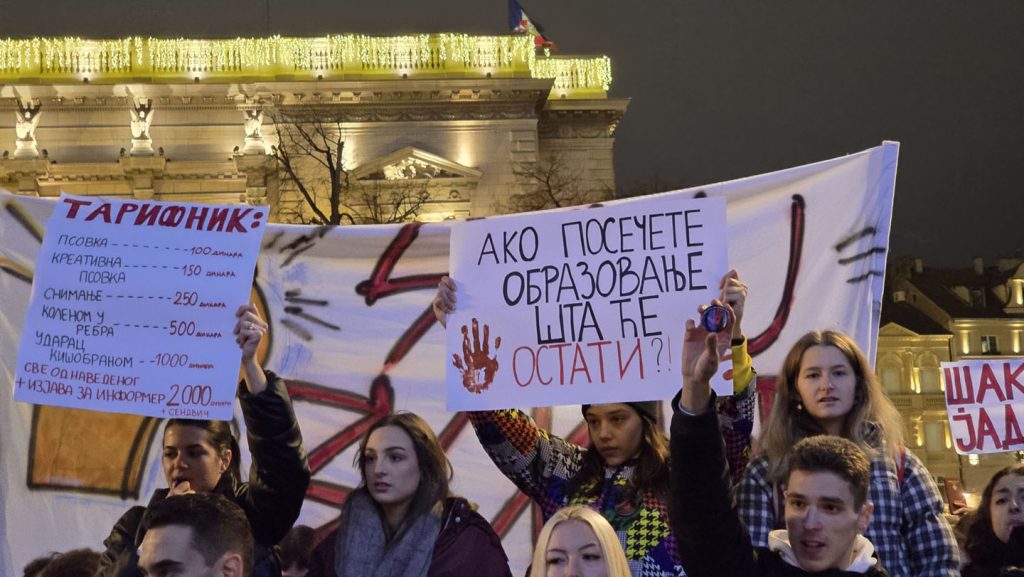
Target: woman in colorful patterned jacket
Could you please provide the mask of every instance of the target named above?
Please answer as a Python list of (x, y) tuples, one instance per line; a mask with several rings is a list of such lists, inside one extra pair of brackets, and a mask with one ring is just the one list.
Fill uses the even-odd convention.
[[(590, 439), (589, 447), (580, 446), (553, 435), (538, 426), (531, 417), (521, 410), (482, 411), (470, 413), (470, 420), (482, 445), (500, 470), (539, 506), (545, 521), (566, 505), (585, 505), (601, 513), (611, 524), (623, 544), (630, 569), (634, 577), (660, 577), (684, 575), (678, 556), (675, 539), (668, 523), (667, 496), (669, 478), (667, 438), (657, 425), (658, 402), (633, 402), (584, 405), (582, 409)], [(721, 300), (731, 305), (736, 313), (731, 332), (723, 332), (724, 339), (733, 338), (733, 368), (737, 394), (746, 393), (753, 374), (740, 322), (748, 289), (734, 270), (721, 280)], [(443, 326), (456, 305), (454, 281), (446, 276), (439, 285), (433, 307), (438, 320)]]
[(803, 336), (788, 353), (783, 364), (769, 417), (760, 438), (760, 454), (751, 461), (737, 490), (738, 507), (755, 547), (767, 547), (771, 530), (782, 528), (783, 483), (791, 448), (803, 438), (820, 434), (841, 436), (856, 443), (872, 460), (869, 500), (874, 504), (874, 513), (865, 535), (874, 545), (881, 563), (893, 577), (953, 577), (958, 575), (959, 553), (953, 533), (943, 516), (943, 503), (933, 480), (919, 459), (903, 446), (901, 417), (881, 389), (860, 349), (850, 337), (835, 331), (814, 331)]

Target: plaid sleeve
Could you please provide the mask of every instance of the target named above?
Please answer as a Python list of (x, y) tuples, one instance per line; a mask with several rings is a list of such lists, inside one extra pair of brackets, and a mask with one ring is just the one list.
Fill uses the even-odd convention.
[(916, 456), (906, 449), (906, 462), (901, 493), (903, 517), (902, 530), (906, 543), (910, 566), (909, 574), (915, 577), (955, 577), (959, 575), (959, 550), (951, 528), (943, 516), (943, 502), (937, 488), (928, 471)]
[[(741, 391), (738, 385), (736, 394), (731, 397), (722, 397), (718, 398), (716, 409), (718, 413), (721, 434), (725, 443), (727, 461), (729, 466), (731, 482), (735, 485), (740, 482), (746, 469), (750, 454), (751, 441), (756, 403), (756, 386), (748, 386), (752, 383), (744, 383)], [(748, 378), (752, 381), (756, 380), (756, 376), (752, 371), (748, 371)]]
[(585, 449), (552, 435), (537, 426), (535, 421), (522, 410), (507, 410), (470, 412), (469, 418), (484, 449), (503, 474), (528, 496), (545, 507), (549, 504), (556, 509), (562, 504), (551, 502), (553, 485), (563, 486), (580, 468)]
[(756, 386), (750, 386), (756, 383), (756, 373), (753, 369), (752, 362), (747, 350), (747, 342), (744, 338), (742, 343), (732, 347), (733, 365), (734, 395), (730, 397), (718, 397), (717, 408), (721, 433), (725, 444), (727, 461), (729, 466), (732, 485), (739, 483), (746, 468), (750, 452), (754, 412), (756, 404)]
[(776, 521), (774, 497), (774, 485), (767, 479), (767, 464), (763, 456), (753, 459), (748, 465), (742, 480), (736, 487), (735, 491), (737, 506), (740, 516), (750, 535), (751, 541), (754, 547), (768, 547), (768, 535), (775, 525)]

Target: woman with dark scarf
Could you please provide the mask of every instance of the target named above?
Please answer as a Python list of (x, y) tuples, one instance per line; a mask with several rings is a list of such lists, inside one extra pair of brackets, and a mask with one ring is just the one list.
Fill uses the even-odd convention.
[(434, 433), (422, 418), (412, 413), (396, 413), (374, 423), (362, 438), (356, 460), (362, 479), (361, 486), (349, 495), (342, 509), (339, 528), (322, 541), (314, 552), (308, 577), (511, 577), (507, 558), (499, 538), (488, 523), (464, 498), (453, 496), (450, 490), (451, 466)]

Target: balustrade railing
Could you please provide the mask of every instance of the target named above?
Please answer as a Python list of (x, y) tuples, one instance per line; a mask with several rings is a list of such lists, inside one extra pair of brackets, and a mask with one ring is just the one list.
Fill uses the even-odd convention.
[(158, 82), (299, 79), (347, 80), (351, 79), (501, 77), (553, 78), (552, 97), (604, 97), (611, 85), (611, 62), (606, 56), (590, 58), (537, 56), (532, 38), (521, 35), (497, 36), (475, 36), (463, 34), (428, 34), (379, 37), (349, 34), (310, 38), (279, 37), (206, 40), (131, 37), (111, 40), (72, 38), (0, 39), (0, 82), (38, 81), (49, 82), (81, 81), (111, 83), (139, 79)]

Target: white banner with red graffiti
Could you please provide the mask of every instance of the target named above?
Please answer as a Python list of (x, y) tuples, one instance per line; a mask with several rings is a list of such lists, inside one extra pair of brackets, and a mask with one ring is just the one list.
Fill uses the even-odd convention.
[[(503, 478), (482, 451), (463, 413), (447, 412), (444, 401), (445, 341), (430, 308), (436, 284), (448, 270), (449, 226), (444, 224), (324, 228), (268, 224), (251, 293), (272, 328), (268, 346), (260, 354), (265, 366), (286, 377), (302, 428), (314, 476), (300, 522), (317, 527), (330, 527), (347, 493), (359, 483), (353, 464), (356, 442), (369, 423), (392, 409), (421, 413), (437, 432), (455, 467), (454, 489), (478, 504), (504, 540), (515, 574), (524, 574), (538, 520), (525, 497)], [(770, 382), (790, 344), (809, 329), (832, 328), (847, 331), (873, 357), (882, 288), (898, 152), (897, 143), (887, 143), (863, 152), (774, 173), (680, 191), (677, 198), (721, 197), (727, 200), (729, 261), (751, 288), (743, 324), (761, 383)], [(98, 548), (116, 519), (131, 505), (147, 502), (153, 490), (165, 485), (160, 465), (162, 425), (159, 418), (30, 405), (12, 400), (17, 352), (45, 224), (53, 210), (54, 201), (0, 194), (0, 508), (0, 575), (17, 575), (28, 560), (49, 551), (85, 547)], [(556, 434), (584, 443), (587, 434), (577, 407), (532, 409), (536, 421)], [(637, 202), (629, 198), (608, 205)]]
[(1024, 359), (1012, 359), (974, 360), (941, 363), (951, 435), (956, 451), (960, 454), (981, 454), (1024, 450)]

